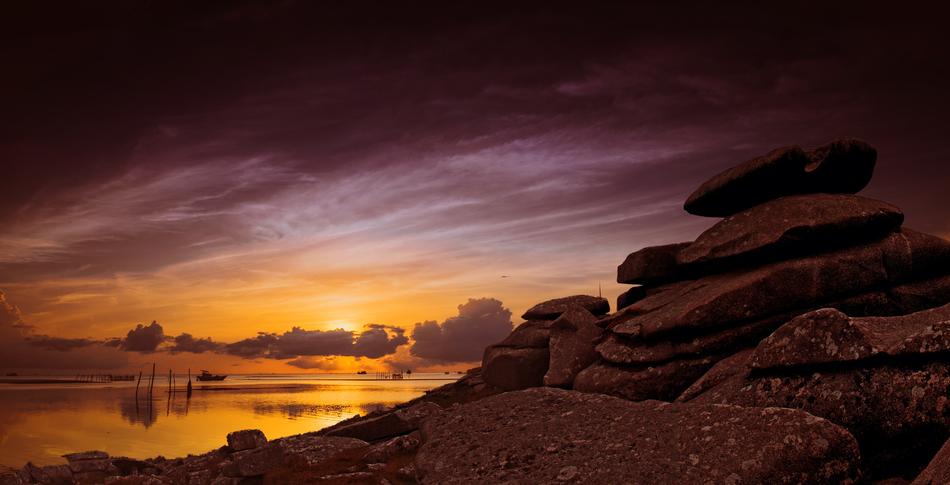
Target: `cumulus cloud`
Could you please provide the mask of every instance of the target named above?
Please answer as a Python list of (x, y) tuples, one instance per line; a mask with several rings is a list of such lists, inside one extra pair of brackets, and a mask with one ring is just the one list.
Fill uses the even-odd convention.
[(303, 356), (346, 356), (376, 358), (394, 353), (397, 347), (409, 343), (402, 328), (376, 324), (370, 324), (360, 333), (339, 329), (326, 331), (316, 330), (306, 330), (296, 326), (284, 334), (261, 333), (256, 337), (242, 340), (225, 346), (225, 351), (230, 354), (247, 358), (264, 357), (274, 359), (292, 359)]
[(218, 342), (214, 342), (211, 338), (196, 338), (188, 333), (184, 333), (172, 339), (173, 344), (168, 350), (173, 353), (185, 352), (198, 353), (217, 351), (221, 350), (224, 346)]
[(124, 350), (142, 352), (154, 352), (165, 339), (164, 331), (162, 326), (153, 321), (150, 325), (146, 326), (139, 324), (133, 329), (129, 331), (126, 338), (120, 347)]
[(491, 298), (470, 299), (465, 303), (458, 306), (459, 315), (446, 319), (442, 324), (432, 321), (416, 323), (412, 332), (413, 344), (410, 349), (411, 356), (438, 362), (467, 362), (481, 359), (484, 348), (501, 340), (512, 331), (511, 311), (503, 306), (501, 301)]
[(299, 357), (286, 363), (288, 365), (302, 369), (313, 370), (334, 370), (340, 367), (334, 357)]

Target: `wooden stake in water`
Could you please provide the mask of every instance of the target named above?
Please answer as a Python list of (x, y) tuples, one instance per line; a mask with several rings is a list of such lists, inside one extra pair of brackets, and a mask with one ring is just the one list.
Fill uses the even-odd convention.
[(156, 366), (153, 362), (153, 366), (149, 384), (148, 394), (150, 400), (152, 395), (154, 382)]
[(190, 398), (192, 394), (192, 386), (190, 368), (188, 369), (188, 373), (187, 392), (186, 397), (190, 399)]
[(136, 385), (136, 389), (135, 393), (136, 401), (138, 400), (138, 396), (139, 388), (141, 381), (142, 377), (142, 373), (140, 370), (138, 380)]

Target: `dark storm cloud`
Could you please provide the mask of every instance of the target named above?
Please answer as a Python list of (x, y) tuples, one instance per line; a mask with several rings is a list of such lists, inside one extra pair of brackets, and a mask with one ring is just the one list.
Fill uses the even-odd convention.
[(503, 339), (512, 331), (511, 312), (500, 301), (490, 298), (481, 299), (469, 299), (467, 303), (458, 306), (459, 315), (446, 319), (441, 325), (434, 321), (417, 322), (412, 331), (413, 345), (409, 348), (412, 356), (438, 362), (467, 362), (480, 360), (485, 347)]
[[(357, 275), (373, 275), (367, 286), (412, 272), (433, 289), (468, 287), (495, 292), (497, 274), (516, 273), (508, 284), (521, 293), (569, 294), (611, 279), (612, 267), (639, 247), (691, 239), (714, 220), (687, 216), (680, 208), (688, 193), (711, 174), (782, 144), (814, 145), (842, 135), (863, 137), (879, 148), (878, 172), (865, 194), (904, 208), (909, 227), (950, 236), (946, 129), (948, 56), (943, 19), (914, 8), (860, 4), (798, 4), (766, 9), (718, 3), (683, 6), (639, 3), (567, 7), (444, 2), (437, 4), (282, 2), (274, 4), (118, 1), (64, 3), (51, 10), (27, 2), (6, 9), (0, 27), (9, 73), (0, 77), (0, 89), (9, 95), (0, 124), (0, 284), (20, 284), (25, 306), (53, 315), (67, 290), (48, 282), (99, 280), (114, 282), (105, 299), (131, 279), (148, 280), (162, 271), (184, 296), (197, 279), (238, 282), (248, 288), (278, 261), (309, 250)], [(281, 336), (266, 334), (228, 346), (233, 355), (285, 355), (272, 346)], [(291, 337), (329, 347), (346, 344), (347, 334)], [(362, 353), (377, 353), (378, 332), (369, 334)], [(189, 265), (223, 262), (221, 266), (187, 272)], [(324, 274), (292, 276), (320, 282)], [(505, 298), (513, 309), (526, 303)]]
[(154, 352), (164, 342), (165, 338), (163, 327), (154, 320), (151, 324), (147, 325), (138, 324), (135, 328), (130, 330), (121, 345), (122, 349), (127, 351), (146, 352)]
[(223, 344), (214, 341), (210, 338), (196, 338), (187, 333), (184, 333), (172, 339), (173, 345), (167, 349), (173, 353), (187, 352), (194, 353), (199, 353), (219, 351), (223, 349)]
[(409, 343), (402, 328), (375, 324), (370, 324), (362, 331), (358, 333), (341, 329), (325, 331), (304, 329), (296, 327), (282, 334), (273, 334), (261, 333), (256, 337), (247, 339), (226, 345), (225, 352), (245, 358), (256, 358), (263, 357), (275, 359), (289, 359), (312, 356), (346, 356), (376, 358), (394, 353), (397, 347)]

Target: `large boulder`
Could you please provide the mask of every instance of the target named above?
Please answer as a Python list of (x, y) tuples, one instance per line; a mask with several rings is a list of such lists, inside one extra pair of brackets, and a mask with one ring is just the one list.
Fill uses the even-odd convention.
[(454, 412), (429, 421), (423, 427), (423, 444), (414, 460), (418, 476), (422, 484), (513, 483), (675, 483), (682, 484), (729, 483), (795, 483), (804, 484), (845, 483), (858, 479), (859, 451), (853, 438), (845, 430), (829, 422), (800, 411), (774, 408), (748, 408), (651, 402), (635, 403), (607, 396), (547, 388), (541, 388), (503, 394), (461, 406)]
[(876, 160), (876, 150), (864, 142), (853, 139), (839, 139), (808, 152), (797, 146), (783, 147), (729, 169), (705, 182), (691, 194), (684, 205), (686, 211), (694, 215), (717, 217), (726, 217), (775, 198), (788, 195), (812, 193), (857, 193), (867, 185), (871, 178)]
[(903, 316), (853, 318), (835, 309), (821, 309), (797, 317), (781, 327), (758, 345), (751, 361), (752, 368), (762, 369), (863, 360), (880, 355), (924, 354), (950, 351), (950, 304), (944, 306)]
[(723, 356), (707, 356), (693, 359), (682, 359), (652, 366), (623, 366), (602, 362), (595, 363), (578, 373), (574, 380), (573, 389), (584, 392), (606, 394), (634, 401), (640, 401), (654, 399), (671, 401), (716, 363)]
[(690, 242), (679, 243), (648, 247), (639, 250), (628, 255), (625, 260), (617, 269), (617, 282), (623, 284), (654, 285), (674, 281), (682, 278), (677, 261), (677, 255), (679, 251), (689, 246)]
[(505, 390), (516, 390), (543, 385), (543, 379), (548, 369), (549, 361), (549, 348), (521, 348), (501, 346), (491, 346), (485, 349), (482, 366), (482, 377), (488, 385)]
[(929, 362), (918, 362), (915, 358), (896, 365), (878, 363), (861, 366), (826, 366), (816, 369), (801, 368), (798, 372), (755, 372), (745, 369), (691, 398), (689, 403), (724, 404), (754, 407), (778, 406), (799, 409), (824, 418), (848, 429), (860, 443), (866, 466), (878, 477), (888, 477), (896, 475), (914, 476), (950, 435), (950, 407), (947, 396), (950, 391), (950, 363), (937, 357)]
[(945, 274), (950, 266), (950, 241), (904, 229), (873, 243), (812, 256), (774, 263), (753, 269), (709, 276), (694, 281), (681, 283), (671, 289), (646, 298), (627, 308), (611, 320), (610, 327), (613, 332), (630, 336), (652, 337), (675, 332), (694, 332), (784, 313), (801, 308), (808, 308), (852, 294), (856, 294), (884, 285), (901, 283), (936, 274)]
[(597, 324), (597, 319), (590, 312), (579, 307), (574, 307), (561, 315), (551, 326), (551, 334), (549, 346), (549, 367), (543, 379), (544, 385), (558, 387), (570, 387), (578, 373), (596, 360), (598, 354), (594, 349), (596, 341), (601, 337), (603, 330)]
[(595, 315), (604, 315), (610, 311), (609, 303), (605, 298), (586, 295), (575, 295), (571, 296), (549, 300), (538, 304), (528, 310), (522, 317), (526, 320), (555, 320), (563, 313), (574, 306), (578, 306), (585, 309)]
[(778, 260), (809, 253), (825, 251), (829, 248), (880, 237), (898, 228), (903, 221), (903, 214), (898, 208), (886, 203), (853, 195), (831, 194), (809, 194), (784, 197), (766, 202), (726, 218), (705, 231), (694, 242), (677, 252), (677, 263), (685, 266), (722, 267), (740, 262)]

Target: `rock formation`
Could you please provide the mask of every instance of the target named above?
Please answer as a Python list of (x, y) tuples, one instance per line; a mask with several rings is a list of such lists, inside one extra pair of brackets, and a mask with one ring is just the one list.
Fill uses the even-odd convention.
[(541, 302), (523, 314), (524, 321), (506, 339), (485, 349), (482, 365), (459, 380), (395, 408), (355, 417), (316, 433), (270, 441), (254, 430), (232, 433), (225, 448), (197, 457), (135, 461), (93, 452), (67, 456), (69, 465), (27, 468), (0, 476), (0, 483), (69, 483), (70, 479), (107, 479), (106, 483), (240, 483), (250, 479), (276, 483), (318, 481), (329, 483), (874, 483), (950, 483), (950, 300), (950, 242), (903, 227), (903, 212), (889, 204), (855, 195), (871, 180), (877, 152), (864, 142), (845, 138), (809, 151), (796, 147), (781, 148), (732, 168), (702, 184), (684, 204), (688, 213), (722, 218), (692, 241), (638, 249), (617, 266), (617, 282), (632, 285), (620, 298), (613, 314), (604, 298), (578, 295)]

